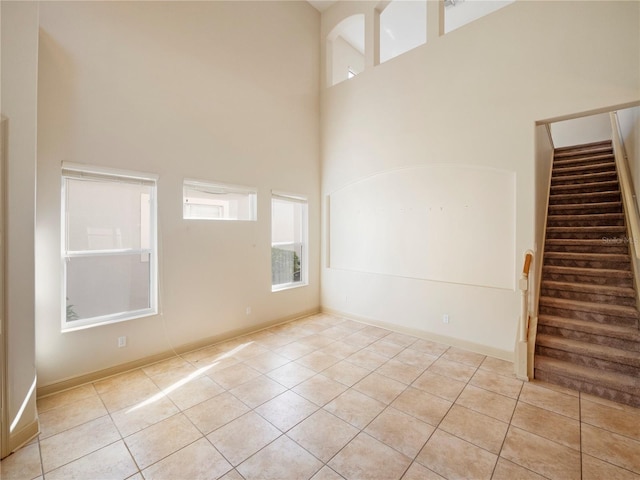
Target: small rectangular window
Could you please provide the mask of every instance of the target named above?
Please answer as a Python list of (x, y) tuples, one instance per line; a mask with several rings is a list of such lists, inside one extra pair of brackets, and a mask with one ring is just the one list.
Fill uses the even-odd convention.
[(62, 241), (63, 296), (62, 330), (67, 331), (157, 314), (157, 290), (156, 177), (151, 175), (64, 163), (62, 171)]
[(273, 192), (272, 197), (272, 291), (304, 285), (308, 284), (308, 210), (306, 197)]
[(184, 180), (183, 187), (183, 219), (217, 220), (235, 220), (256, 221), (257, 217), (256, 210), (256, 202), (257, 194), (256, 190), (248, 187), (206, 182), (195, 180)]

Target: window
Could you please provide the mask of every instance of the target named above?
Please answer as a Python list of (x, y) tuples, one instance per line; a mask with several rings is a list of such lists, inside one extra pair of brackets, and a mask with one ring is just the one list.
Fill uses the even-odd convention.
[(69, 164), (64, 164), (62, 171), (62, 235), (63, 295), (62, 330), (67, 331), (157, 314), (156, 196), (156, 176)]
[(246, 220), (253, 221), (257, 220), (256, 209), (256, 199), (257, 195), (255, 189), (246, 187), (204, 182), (195, 180), (184, 180), (183, 187), (183, 219), (223, 220)]
[(277, 193), (273, 192), (272, 197), (272, 291), (275, 291), (307, 284), (307, 270), (308, 266), (307, 245), (307, 201), (306, 197), (288, 194)]

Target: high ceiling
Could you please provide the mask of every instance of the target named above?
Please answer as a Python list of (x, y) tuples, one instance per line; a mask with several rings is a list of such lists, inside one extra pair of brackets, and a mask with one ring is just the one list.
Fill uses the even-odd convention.
[(333, 4), (336, 3), (336, 0), (308, 0), (308, 4), (309, 3), (319, 11), (322, 12), (328, 8)]

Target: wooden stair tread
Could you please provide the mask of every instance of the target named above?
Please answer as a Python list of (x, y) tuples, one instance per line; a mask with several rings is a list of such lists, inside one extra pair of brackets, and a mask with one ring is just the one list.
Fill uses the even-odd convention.
[(569, 175), (558, 177), (552, 177), (552, 182), (555, 181), (562, 180), (563, 182), (570, 181), (586, 179), (594, 180), (602, 178), (606, 178), (617, 175), (616, 174), (615, 170), (608, 172), (603, 172), (593, 173), (574, 175)]
[(575, 145), (562, 147), (558, 147), (554, 148), (554, 153), (556, 154), (569, 151), (582, 150), (586, 150), (595, 149), (606, 146), (610, 148), (612, 143), (611, 140), (601, 140), (601, 141), (585, 143), (586, 144)]
[(595, 197), (610, 196), (617, 196), (621, 194), (620, 190), (607, 190), (609, 191), (593, 192), (584, 192), (565, 194), (554, 194), (550, 195), (550, 199), (556, 200), (575, 199), (586, 199)]
[(536, 355), (535, 360), (535, 368), (542, 370), (554, 372), (562, 376), (566, 376), (576, 378), (593, 384), (600, 385), (613, 390), (627, 392), (633, 395), (640, 395), (640, 377), (625, 374), (608, 370), (596, 369), (590, 367), (578, 365), (548, 357)]
[(591, 162), (614, 159), (614, 156), (610, 148), (605, 148), (595, 151), (583, 151), (582, 153), (564, 154), (555, 155), (553, 165), (565, 165), (580, 162)]
[(543, 268), (543, 275), (545, 271), (556, 273), (578, 275), (611, 277), (626, 278), (633, 278), (633, 273), (628, 270), (606, 269), (582, 267), (573, 267), (557, 266), (545, 265)]
[(560, 252), (545, 252), (545, 258), (581, 260), (590, 260), (607, 261), (618, 262), (629, 261), (629, 255), (627, 254), (594, 253), (561, 252)]
[[(547, 232), (568, 232), (566, 233), (575, 232), (582, 232), (601, 233), (605, 234), (608, 233), (613, 233), (626, 232), (626, 226), (576, 226), (568, 227), (547, 227)], [(602, 242), (602, 239), (599, 240)]]
[(539, 301), (539, 305), (544, 306), (553, 307), (568, 310), (581, 311), (593, 313), (598, 313), (612, 316), (636, 319), (640, 317), (637, 308), (623, 305), (598, 303), (579, 300), (555, 298), (556, 297), (540, 296)]
[(586, 320), (574, 319), (550, 315), (541, 314), (538, 318), (538, 324), (548, 326), (608, 337), (620, 339), (640, 342), (640, 330), (635, 327), (621, 325), (603, 324)]
[(542, 280), (541, 285), (544, 288), (595, 294), (624, 297), (635, 297), (635, 291), (633, 288), (607, 285), (598, 285), (574, 282), (567, 282), (551, 280)]
[(545, 243), (549, 245), (560, 246), (607, 246), (601, 239), (547, 239)]
[(576, 190), (586, 188), (599, 188), (612, 187), (618, 188), (618, 180), (609, 180), (607, 181), (595, 182), (587, 183), (565, 184), (558, 184), (556, 185), (552, 184), (551, 187), (552, 192), (560, 190)]
[(588, 163), (590, 164), (584, 165), (569, 166), (559, 165), (554, 162), (554, 166), (552, 172), (552, 176), (556, 176), (564, 174), (568, 172), (573, 173), (583, 172), (587, 172), (591, 170), (604, 169), (609, 169), (615, 172), (615, 163), (610, 161), (611, 162)]
[(538, 334), (536, 341), (537, 345), (545, 347), (585, 356), (636, 367), (640, 367), (640, 352), (635, 352), (605, 345), (590, 343), (572, 339), (545, 334)]
[(611, 201), (609, 202), (594, 202), (584, 203), (562, 204), (555, 204), (549, 205), (549, 209), (552, 210), (586, 209), (589, 208), (607, 208), (622, 207), (622, 201)]

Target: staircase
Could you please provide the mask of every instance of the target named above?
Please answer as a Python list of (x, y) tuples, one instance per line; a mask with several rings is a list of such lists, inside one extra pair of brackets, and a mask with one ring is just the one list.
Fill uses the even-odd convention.
[(550, 191), (543, 267), (542, 272), (534, 368), (536, 378), (640, 408), (640, 341), (639, 318), (627, 231), (612, 146), (609, 141), (555, 149)]

